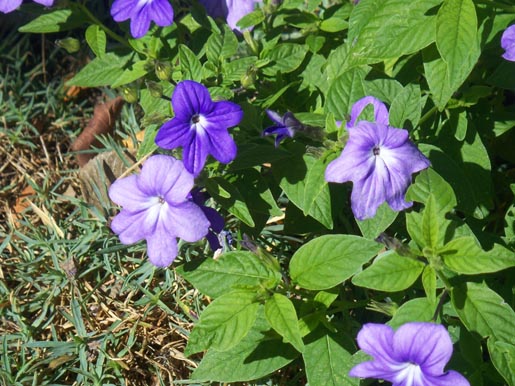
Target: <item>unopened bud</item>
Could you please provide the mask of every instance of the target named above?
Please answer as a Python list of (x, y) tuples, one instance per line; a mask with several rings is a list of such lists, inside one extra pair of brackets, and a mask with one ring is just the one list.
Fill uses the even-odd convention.
[(79, 40), (74, 38), (68, 37), (69, 38), (59, 39), (61, 40), (56, 40), (55, 43), (58, 47), (63, 48), (69, 53), (71, 54), (79, 51), (80, 49), (80, 44)]
[(251, 65), (247, 70), (245, 74), (241, 77), (240, 81), (243, 88), (248, 88), (254, 85), (254, 84), (256, 80), (256, 75), (257, 71), (255, 67)]
[(125, 101), (129, 103), (134, 103), (138, 101), (138, 88), (133, 85), (124, 85), (126, 86), (122, 86), (122, 95)]
[(168, 62), (162, 62), (156, 61), (155, 64), (155, 73), (158, 79), (163, 80), (169, 80), (171, 76), (173, 69), (172, 65)]
[(149, 92), (152, 97), (156, 98), (160, 98), (163, 94), (163, 87), (159, 83), (152, 81), (146, 81), (146, 85)]

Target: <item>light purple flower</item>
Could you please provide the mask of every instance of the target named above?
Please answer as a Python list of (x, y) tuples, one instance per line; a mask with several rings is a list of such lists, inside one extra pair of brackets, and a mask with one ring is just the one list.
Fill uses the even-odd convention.
[(178, 251), (176, 237), (189, 242), (198, 241), (208, 233), (210, 223), (199, 206), (190, 200), (190, 192), (193, 187), (194, 177), (184, 167), (183, 163), (170, 156), (162, 155), (154, 155), (145, 162), (139, 175), (132, 175), (115, 181), (109, 189), (109, 196), (111, 200), (122, 207), (120, 213), (114, 217), (111, 223), (111, 229), (117, 233), (122, 244), (133, 244), (143, 239), (147, 240), (147, 249), (150, 261), (158, 267), (165, 267), (171, 264), (177, 255)]
[(236, 30), (241, 32), (241, 29), (236, 25), (239, 20), (254, 10), (256, 2), (260, 4), (261, 0), (200, 0), (199, 2), (206, 8), (206, 12), (213, 18), (221, 17), (226, 19), (227, 23), (231, 29)]
[[(329, 164), (325, 173), (325, 179), (330, 182), (336, 182), (340, 183), (352, 181), (351, 207), (355, 217), (359, 220), (373, 217), (381, 204), (386, 201), (394, 211), (399, 211), (411, 207), (413, 203), (405, 201), (405, 193), (411, 182), (411, 175), (430, 166), (430, 162), (409, 139), (407, 130), (390, 127), (388, 111), (385, 105), (377, 99), (369, 96), (357, 101), (352, 108), (351, 117), (347, 125), (349, 139), (340, 156)], [(375, 122), (362, 121), (356, 122), (359, 115), (368, 104), (373, 104)]]
[(301, 122), (290, 112), (286, 112), (282, 117), (277, 113), (271, 110), (266, 110), (268, 117), (276, 124), (272, 126), (265, 129), (262, 134), (266, 136), (269, 135), (277, 135), (275, 139), (275, 146), (277, 147), (282, 140), (288, 137), (293, 138), (297, 130), (301, 129), (303, 126)]
[(444, 372), (444, 368), (452, 356), (453, 348), (452, 342), (447, 331), (442, 325), (420, 322), (411, 322), (403, 325), (394, 332), (392, 328), (386, 325), (369, 323), (364, 325), (358, 334), (357, 341), (361, 350), (372, 356), (373, 360), (358, 364), (350, 370), (349, 375), (353, 377), (370, 378), (377, 378), (392, 382), (393, 386), (470, 386), (469, 382), (459, 373), (455, 371)]
[[(0, 12), (5, 13), (9, 13), (15, 10), (22, 4), (23, 0), (0, 0)], [(43, 5), (49, 7), (53, 5), (54, 1), (55, 0), (34, 0), (35, 2)]]
[(111, 10), (111, 15), (115, 21), (120, 22), (130, 19), (130, 27), (131, 35), (135, 38), (139, 38), (145, 35), (149, 30), (151, 21), (153, 21), (159, 26), (164, 27), (172, 24), (174, 15), (173, 9), (168, 0), (115, 0), (112, 5)]
[(237, 104), (227, 101), (213, 101), (206, 87), (199, 83), (188, 79), (177, 84), (171, 99), (173, 110), (175, 115), (173, 119), (167, 122), (159, 129), (155, 141), (158, 146), (167, 149), (172, 149), (183, 146), (183, 161), (187, 170), (195, 175), (199, 174), (203, 167), (209, 154), (222, 163), (229, 163), (235, 158), (237, 150), (235, 142), (229, 134), (228, 128), (238, 125), (243, 116), (243, 112)]
[(506, 52), (502, 55), (504, 59), (511, 61), (515, 61), (515, 25), (512, 25), (505, 30), (501, 38), (501, 46)]

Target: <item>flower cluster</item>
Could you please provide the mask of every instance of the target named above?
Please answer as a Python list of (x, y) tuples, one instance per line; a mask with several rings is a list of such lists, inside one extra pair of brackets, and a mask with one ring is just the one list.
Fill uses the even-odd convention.
[(442, 326), (431, 323), (417, 322), (411, 322), (403, 325), (395, 331), (387, 325), (369, 323), (364, 325), (358, 334), (357, 341), (361, 350), (372, 356), (374, 360), (361, 363), (351, 369), (349, 375), (353, 377), (370, 378), (377, 378), (392, 382), (393, 386), (469, 386), (469, 382), (460, 374), (455, 371), (444, 372), (444, 368), (452, 356), (453, 348), (452, 342), (446, 329)]
[[(336, 182), (340, 183), (352, 181), (351, 207), (355, 217), (359, 220), (373, 217), (381, 204), (386, 201), (394, 210), (399, 211), (411, 207), (412, 203), (405, 201), (405, 193), (411, 182), (411, 175), (430, 166), (430, 162), (416, 147), (409, 139), (407, 130), (391, 127), (389, 123), (389, 115), (386, 106), (376, 98), (370, 96), (361, 99), (354, 104), (351, 110), (351, 117), (347, 124), (349, 138), (340, 156), (329, 164), (325, 173), (325, 179), (330, 182)], [(357, 122), (359, 115), (368, 104), (373, 104), (375, 122), (361, 121)]]
[[(9, 13), (19, 8), (22, 3), (23, 0), (0, 0), (0, 12), (5, 13)], [(49, 7), (53, 5), (54, 1), (55, 0), (34, 0), (35, 2), (43, 5)]]

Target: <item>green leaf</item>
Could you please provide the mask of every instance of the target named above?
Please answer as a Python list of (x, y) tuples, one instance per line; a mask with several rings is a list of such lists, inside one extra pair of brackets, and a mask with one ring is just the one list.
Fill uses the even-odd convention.
[(255, 225), (254, 221), (245, 201), (244, 200), (242, 195), (236, 187), (222, 177), (214, 177), (216, 178), (211, 178), (206, 181), (206, 188), (211, 196), (222, 206), (250, 227), (254, 227)]
[(148, 73), (148, 66), (147, 61), (143, 60), (142, 61), (138, 61), (129, 65), (123, 72), (123, 73), (112, 82), (111, 87), (118, 87), (132, 82), (142, 77)]
[(124, 67), (127, 63), (129, 59), (127, 56), (121, 57), (113, 53), (107, 53), (101, 57), (97, 57), (85, 66), (71, 79), (66, 82), (67, 85), (73, 85), (83, 87), (97, 87), (110, 85), (123, 75), (124, 71)]
[(468, 282), (452, 288), (451, 297), (452, 303), (461, 320), (469, 331), (475, 331), (484, 338), (489, 337), (499, 341), (513, 342), (513, 331), (515, 331), (515, 311), (506, 303), (502, 297), (492, 290), (484, 283), (478, 283)]
[(515, 266), (515, 252), (495, 243), (493, 248), (487, 252), (481, 249), (474, 237), (461, 237), (452, 240), (449, 242), (437, 252), (443, 259), (446, 266), (453, 271), (462, 274), (476, 274), (496, 272), (507, 268)]
[(290, 265), (290, 274), (292, 281), (303, 288), (315, 290), (327, 289), (341, 283), (362, 269), (362, 265), (366, 263), (374, 256), (378, 253), (382, 246), (376, 242), (352, 235), (325, 235), (310, 241), (299, 248), (293, 256)]
[[(397, 80), (393, 79), (378, 78), (378, 79), (369, 80), (365, 80), (363, 83), (366, 91), (365, 94), (373, 96), (377, 98), (386, 103), (392, 104), (399, 94), (404, 93), (406, 89)], [(390, 116), (392, 112), (390, 107)]]
[(244, 29), (255, 26), (261, 23), (265, 19), (265, 15), (261, 9), (256, 9), (256, 10), (248, 14), (247, 14), (243, 17), (237, 22), (237, 26), (241, 29)]
[(190, 355), (197, 352), (212, 348), (218, 351), (226, 351), (237, 345), (247, 334), (250, 330), (256, 319), (259, 305), (256, 301), (256, 291), (235, 290), (218, 297), (203, 310), (199, 320), (190, 334), (187, 346), (185, 351), (185, 355)]
[(508, 383), (508, 385), (513, 386), (515, 385), (515, 346), (512, 339), (511, 343), (500, 341), (493, 339), (488, 339), (487, 344), (491, 359), (494, 366), (497, 370), (504, 378)]
[(272, 289), (277, 285), (281, 278), (280, 273), (256, 255), (250, 252), (240, 251), (226, 252), (216, 259), (208, 258), (199, 262), (195, 261), (189, 262), (177, 268), (177, 272), (192, 284), (196, 289), (210, 297), (217, 298), (235, 289), (258, 287), (262, 285), (266, 288)]
[(306, 345), (303, 355), (308, 382), (310, 386), (358, 386), (361, 380), (349, 376), (348, 373), (354, 364), (351, 360), (351, 354), (344, 348), (347, 344), (344, 340), (344, 335), (340, 333), (333, 334), (324, 329), (319, 329), (311, 342)]
[(432, 267), (428, 265), (424, 269), (422, 273), (422, 284), (428, 300), (431, 304), (436, 305), (436, 287), (437, 289), (436, 272)]
[(289, 344), (284, 343), (279, 339), (270, 339), (270, 326), (264, 317), (258, 316), (256, 323), (249, 332), (246, 337), (242, 339), (238, 345), (227, 351), (221, 352), (214, 350), (209, 350), (202, 360), (200, 364), (191, 375), (190, 378), (193, 382), (209, 381), (214, 382), (224, 382), (228, 383), (237, 382), (243, 382), (261, 378), (285, 366), (294, 360), (300, 354)]
[(395, 220), (398, 216), (399, 212), (394, 211), (390, 208), (386, 202), (380, 205), (374, 217), (369, 219), (363, 220), (361, 221), (357, 220), (357, 224), (362, 234), (365, 238), (373, 240), (378, 237), (380, 233), (386, 230)]
[(439, 218), (438, 209), (434, 196), (431, 193), (425, 203), (425, 207), (422, 213), (422, 234), (424, 243), (423, 246), (435, 249), (443, 245), (445, 232), (444, 224), (445, 218)]
[(202, 66), (200, 61), (192, 50), (185, 45), (181, 44), (179, 47), (179, 60), (183, 76), (183, 80), (188, 79), (193, 80), (199, 82), (202, 80)]
[(206, 56), (208, 60), (216, 65), (221, 61), (228, 59), (235, 54), (236, 54), (238, 46), (238, 41), (236, 37), (232, 31), (228, 26), (224, 24), (223, 34), (213, 33), (209, 38), (206, 43)]
[(414, 0), (410, 1), (398, 0), (366, 0), (359, 3), (352, 12), (349, 22), (349, 31), (348, 40), (351, 44), (348, 59), (348, 65), (356, 65), (374, 63), (389, 59), (394, 59), (404, 55), (413, 53), (431, 44), (435, 40), (436, 17), (427, 11), (440, 4), (441, 0)]
[(430, 322), (432, 319), (436, 309), (436, 305), (427, 298), (416, 298), (408, 301), (398, 308), (392, 318), (387, 324), (395, 329), (408, 322)]
[[(442, 59), (446, 62), (449, 82), (452, 87), (458, 87), (463, 81), (463, 66), (471, 61), (476, 61), (479, 56), (479, 51), (477, 35), (477, 18), (474, 4), (472, 0), (445, 0), (438, 12), (436, 22), (436, 44)], [(469, 65), (469, 71), (473, 68)]]
[(103, 56), (105, 54), (107, 41), (106, 34), (98, 25), (94, 24), (89, 26), (86, 30), (85, 35), (86, 40), (89, 46), (96, 56), (99, 57)]
[(270, 61), (270, 65), (263, 68), (263, 74), (270, 76), (275, 76), (277, 72), (282, 73), (286, 73), (294, 71), (300, 66), (304, 59), (308, 50), (306, 46), (298, 44), (288, 43), (281, 43), (272, 48), (265, 58)]
[(439, 55), (435, 45), (432, 45), (423, 50), (424, 73), (431, 92), (431, 97), (434, 103), (440, 111), (444, 110), (447, 103), (453, 94), (454, 90), (451, 86), (449, 79), (449, 74), (447, 65), (443, 59)]
[(367, 72), (362, 67), (358, 67), (345, 72), (332, 81), (327, 94), (327, 101), (325, 106), (325, 110), (334, 114), (337, 119), (344, 119), (350, 110), (354, 102), (365, 96), (365, 92), (363, 82)]
[(389, 292), (397, 292), (409, 288), (415, 282), (422, 272), (425, 266), (423, 263), (410, 258), (401, 256), (392, 251), (388, 251), (378, 256), (372, 265), (353, 277), (352, 283), (358, 286)]
[(389, 112), (389, 119), (390, 125), (399, 128), (411, 129), (417, 127), (419, 121), (421, 116), (421, 101), (420, 86), (411, 84), (405, 87), (395, 98), (392, 103)]
[(19, 32), (28, 33), (51, 33), (64, 31), (76, 28), (82, 25), (87, 19), (85, 15), (75, 9), (76, 10), (66, 9), (58, 9), (42, 15), (38, 17), (30, 22), (19, 28)]
[(297, 314), (293, 304), (286, 296), (276, 293), (265, 302), (265, 315), (272, 328), (284, 338), (285, 342), (290, 343), (300, 352), (304, 352), (304, 344), (301, 336)]
[(453, 189), (448, 182), (441, 177), (437, 172), (430, 168), (424, 170), (417, 176), (414, 184), (410, 186), (406, 194), (406, 200), (424, 203), (428, 200), (430, 195), (437, 199), (436, 206), (438, 208), (437, 213), (439, 216), (443, 216), (454, 208), (457, 204)]

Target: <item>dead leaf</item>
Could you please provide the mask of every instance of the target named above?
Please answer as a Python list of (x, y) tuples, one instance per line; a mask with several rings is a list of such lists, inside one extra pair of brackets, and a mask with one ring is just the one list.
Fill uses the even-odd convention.
[[(103, 104), (98, 104), (95, 106), (93, 116), (86, 127), (71, 145), (71, 150), (77, 152), (89, 150), (94, 146), (99, 147), (102, 145), (96, 137), (103, 134), (111, 134), (113, 130), (116, 120), (120, 113), (124, 103), (123, 97), (117, 97)], [(95, 154), (89, 153), (77, 153), (76, 156), (79, 166), (82, 167), (91, 159), (96, 156)]]

